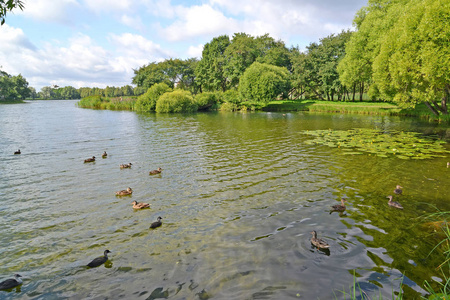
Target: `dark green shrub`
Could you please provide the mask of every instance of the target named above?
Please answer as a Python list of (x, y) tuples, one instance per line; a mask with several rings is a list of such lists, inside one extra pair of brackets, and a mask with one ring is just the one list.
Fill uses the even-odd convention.
[(286, 97), (290, 88), (289, 71), (285, 68), (267, 64), (262, 64), (255, 61), (243, 74), (240, 80), (239, 89), (239, 93), (242, 99), (246, 101), (268, 102), (273, 100), (280, 96)]
[(190, 92), (183, 90), (176, 90), (171, 92), (167, 92), (160, 96), (156, 104), (156, 112), (160, 113), (175, 112), (192, 112), (197, 111), (197, 105), (194, 100)]

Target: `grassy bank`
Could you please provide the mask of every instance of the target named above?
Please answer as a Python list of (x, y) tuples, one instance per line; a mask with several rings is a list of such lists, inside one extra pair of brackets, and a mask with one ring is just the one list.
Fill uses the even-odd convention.
[(343, 102), (321, 101), (313, 100), (291, 101), (284, 101), (272, 101), (262, 110), (267, 111), (299, 111), (320, 112), (343, 113), (368, 114), (375, 115), (404, 116), (410, 116), (423, 118), (435, 121), (446, 122), (450, 123), (450, 116), (445, 116), (441, 115), (439, 118), (432, 114), (425, 104), (418, 104), (415, 109), (403, 109), (394, 104), (383, 102)]
[[(418, 104), (415, 109), (403, 109), (392, 103), (380, 102), (342, 102), (311, 100), (278, 100), (267, 103), (266, 105), (259, 103), (242, 102), (238, 104), (233, 104), (236, 110), (246, 111), (250, 109), (277, 112), (300, 111), (318, 112), (341, 113), (398, 116), (412, 116), (439, 122), (450, 123), (450, 115), (437, 117), (427, 108), (425, 104)], [(136, 97), (114, 97), (112, 98), (99, 96), (97, 95), (84, 98), (76, 104), (80, 107), (97, 109), (120, 110), (134, 110), (136, 101)]]
[(87, 108), (97, 109), (118, 110), (133, 110), (134, 105), (136, 101), (136, 97), (103, 97), (99, 95), (94, 95), (96, 96), (91, 96), (81, 99), (77, 104), (78, 107)]
[(11, 104), (26, 103), (23, 100), (0, 100), (0, 104)]

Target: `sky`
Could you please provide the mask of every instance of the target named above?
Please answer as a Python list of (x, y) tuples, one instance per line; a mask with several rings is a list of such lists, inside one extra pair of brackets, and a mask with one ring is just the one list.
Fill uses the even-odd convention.
[(153, 62), (158, 62), (173, 58), (185, 59), (194, 57), (201, 58), (203, 46), (214, 38), (225, 34), (232, 38), (233, 34), (243, 32), (256, 37), (267, 33), (275, 39), (284, 41), (287, 47), (298, 47), (302, 50), (312, 42), (318, 42), (322, 38), (352, 28), (352, 22), (356, 12), (367, 4), (366, 0), (165, 0), (23, 0), (25, 7), (23, 11), (16, 9), (6, 15), (6, 22), (0, 29), (0, 69), (14, 76), (20, 74), (38, 91), (45, 86), (99, 87), (132, 85), (133, 70)]

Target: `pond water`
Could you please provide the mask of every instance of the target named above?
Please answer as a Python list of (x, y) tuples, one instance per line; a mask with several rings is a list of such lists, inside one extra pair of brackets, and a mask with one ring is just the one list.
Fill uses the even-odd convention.
[[(450, 129), (446, 126), (399, 117), (296, 113), (201, 113), (190, 115), (137, 114), (133, 112), (105, 111), (76, 108), (75, 101), (36, 101), (31, 103), (0, 106), (0, 221), (0, 280), (11, 278), (16, 272), (24, 276), (24, 284), (18, 289), (0, 292), (1, 299), (326, 299), (345, 299), (340, 290), (348, 291), (355, 278), (368, 295), (382, 295), (388, 299), (402, 287), (406, 299), (416, 299), (426, 294), (422, 283), (440, 281), (444, 277), (436, 267), (446, 259), (439, 250), (429, 253), (440, 240), (435, 231), (423, 226), (425, 214), (450, 210), (450, 169), (445, 166), (450, 156), (423, 160), (405, 160), (390, 156), (383, 158), (367, 154), (343, 155), (341, 149), (308, 144), (306, 130), (329, 129), (379, 128), (423, 133), (426, 139), (444, 138), (446, 150), (450, 150)], [(397, 184), (403, 185), (403, 195), (395, 198), (405, 207), (404, 211), (389, 207), (386, 196), (391, 194)], [(84, 266), (94, 258), (102, 255), (105, 248), (111, 251), (109, 263), (89, 270)], [(312, 229), (330, 244), (329, 252), (312, 248), (310, 241)], [(348, 198), (346, 213), (330, 213), (330, 206), (338, 204), (341, 197)], [(151, 203), (151, 209), (133, 211), (132, 200)], [(133, 196), (115, 197), (115, 191), (133, 188)], [(164, 224), (155, 230), (148, 230), (159, 215)], [(149, 176), (149, 170), (163, 168), (162, 175)], [(118, 165), (130, 162), (132, 169), (120, 169)], [(95, 163), (83, 163), (85, 158), (97, 157)], [(107, 151), (109, 157), (101, 159), (102, 151)], [(20, 147), (22, 155), (12, 154)]]

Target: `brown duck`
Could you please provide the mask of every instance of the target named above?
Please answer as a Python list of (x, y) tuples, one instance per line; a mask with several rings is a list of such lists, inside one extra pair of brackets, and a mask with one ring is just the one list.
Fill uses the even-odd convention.
[(160, 174), (161, 173), (163, 169), (159, 167), (158, 169), (150, 171), (149, 174), (152, 175)]
[(332, 206), (332, 211), (335, 211), (342, 212), (346, 210), (345, 202), (348, 201), (344, 198), (341, 198), (341, 204), (337, 204)]
[(399, 203), (400, 202), (392, 201), (393, 197), (394, 196), (390, 195), (386, 197), (389, 198), (388, 205), (392, 207), (394, 207), (399, 209), (403, 209), (403, 206)]
[(95, 160), (95, 156), (94, 156), (91, 158), (85, 159), (84, 162), (86, 163), (90, 162), (94, 162)]
[(394, 190), (394, 193), (397, 195), (401, 195), (402, 193), (402, 189), (403, 187), (399, 185), (398, 184)]
[(116, 194), (116, 195), (120, 196), (131, 195), (133, 191), (132, 190), (129, 186), (126, 190), (117, 191)]
[(132, 204), (133, 204), (133, 208), (136, 209), (140, 209), (149, 208), (150, 206), (150, 204), (146, 203), (140, 203), (136, 201), (133, 201)]
[(322, 239), (318, 238), (317, 237), (317, 232), (312, 230), (311, 235), (312, 233), (311, 244), (320, 249), (326, 249), (330, 247), (328, 243)]
[(121, 169), (126, 168), (131, 168), (132, 163), (131, 162), (128, 164), (121, 164), (120, 167)]

